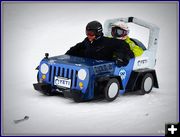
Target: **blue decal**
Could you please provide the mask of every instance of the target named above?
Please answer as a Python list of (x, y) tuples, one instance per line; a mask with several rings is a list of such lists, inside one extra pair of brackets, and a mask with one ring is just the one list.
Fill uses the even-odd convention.
[(121, 80), (124, 80), (126, 77), (126, 70), (124, 69), (120, 69), (119, 74), (119, 75), (121, 78)]
[(114, 75), (119, 76), (121, 77), (122, 83), (124, 89), (119, 91), (121, 93), (119, 94), (124, 94), (126, 87), (127, 84), (129, 80), (130, 76), (131, 73), (133, 69), (134, 61), (136, 59), (132, 58), (129, 62), (129, 64), (127, 66), (123, 67), (116, 67), (115, 70)]
[(97, 74), (105, 72), (112, 72), (113, 70), (113, 64), (111, 63), (107, 63), (109, 64), (98, 65), (93, 67), (93, 69), (96, 75)]

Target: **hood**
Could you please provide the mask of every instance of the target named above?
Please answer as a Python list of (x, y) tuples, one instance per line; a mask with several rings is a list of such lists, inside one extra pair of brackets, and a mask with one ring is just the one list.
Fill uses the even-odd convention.
[(56, 63), (63, 64), (61, 63), (67, 64), (81, 66), (97, 66), (109, 63), (114, 63), (110, 61), (101, 60), (97, 60), (88, 58), (77, 57), (68, 55), (61, 55), (59, 56), (51, 57), (48, 59), (48, 63), (52, 64)]

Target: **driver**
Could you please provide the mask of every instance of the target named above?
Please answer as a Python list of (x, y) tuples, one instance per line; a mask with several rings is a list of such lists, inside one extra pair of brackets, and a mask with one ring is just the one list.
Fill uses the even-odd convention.
[(100, 22), (96, 21), (92, 21), (88, 23), (86, 27), (86, 35), (87, 37), (81, 42), (70, 48), (66, 53), (66, 54), (75, 56), (82, 57), (91, 58), (99, 60), (108, 60), (110, 61), (115, 60), (118, 66), (124, 66), (128, 64), (129, 63), (129, 59), (134, 57), (134, 55), (132, 51), (130, 49), (128, 45), (125, 41), (112, 38), (104, 37), (103, 34), (103, 30), (102, 25)]

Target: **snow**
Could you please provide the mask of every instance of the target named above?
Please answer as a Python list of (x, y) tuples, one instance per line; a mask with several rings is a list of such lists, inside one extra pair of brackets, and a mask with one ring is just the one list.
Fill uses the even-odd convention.
[[(3, 21), (2, 68), (2, 76), (1, 111), (1, 134), (6, 135), (165, 135), (165, 123), (171, 123), (179, 121), (178, 106), (179, 97), (178, 88), (178, 50), (177, 7), (177, 3), (138, 3), (138, 5), (134, 3), (109, 2), (105, 3), (96, 2), (86, 3), (79, 2), (79, 3), (35, 3), (3, 3)], [(160, 88), (158, 89), (153, 89), (151, 93), (142, 96), (135, 93), (129, 93), (119, 96), (114, 102), (107, 102), (104, 100), (94, 100), (89, 102), (77, 103), (73, 102), (73, 100), (64, 98), (62, 95), (56, 96), (46, 96), (34, 90), (32, 84), (36, 82), (36, 68), (46, 52), (50, 52), (50, 56), (54, 56), (64, 54), (70, 47), (83, 40), (85, 36), (84, 31), (85, 25), (90, 21), (96, 19), (103, 23), (106, 19), (120, 17), (127, 17), (134, 16), (152, 22), (160, 27), (160, 36), (157, 57), (156, 71)], [(30, 118), (15, 125), (14, 120), (21, 119), (28, 115)], [(141, 35), (142, 41), (147, 44), (145, 35)], [(128, 8), (127, 13), (121, 12)], [(171, 28), (168, 27), (171, 23)]]

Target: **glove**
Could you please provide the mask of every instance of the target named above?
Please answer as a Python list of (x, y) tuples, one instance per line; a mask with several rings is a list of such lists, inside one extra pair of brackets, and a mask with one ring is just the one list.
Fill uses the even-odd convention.
[(115, 60), (115, 62), (118, 67), (125, 66), (129, 63), (129, 60), (125, 58), (124, 59), (118, 58)]

